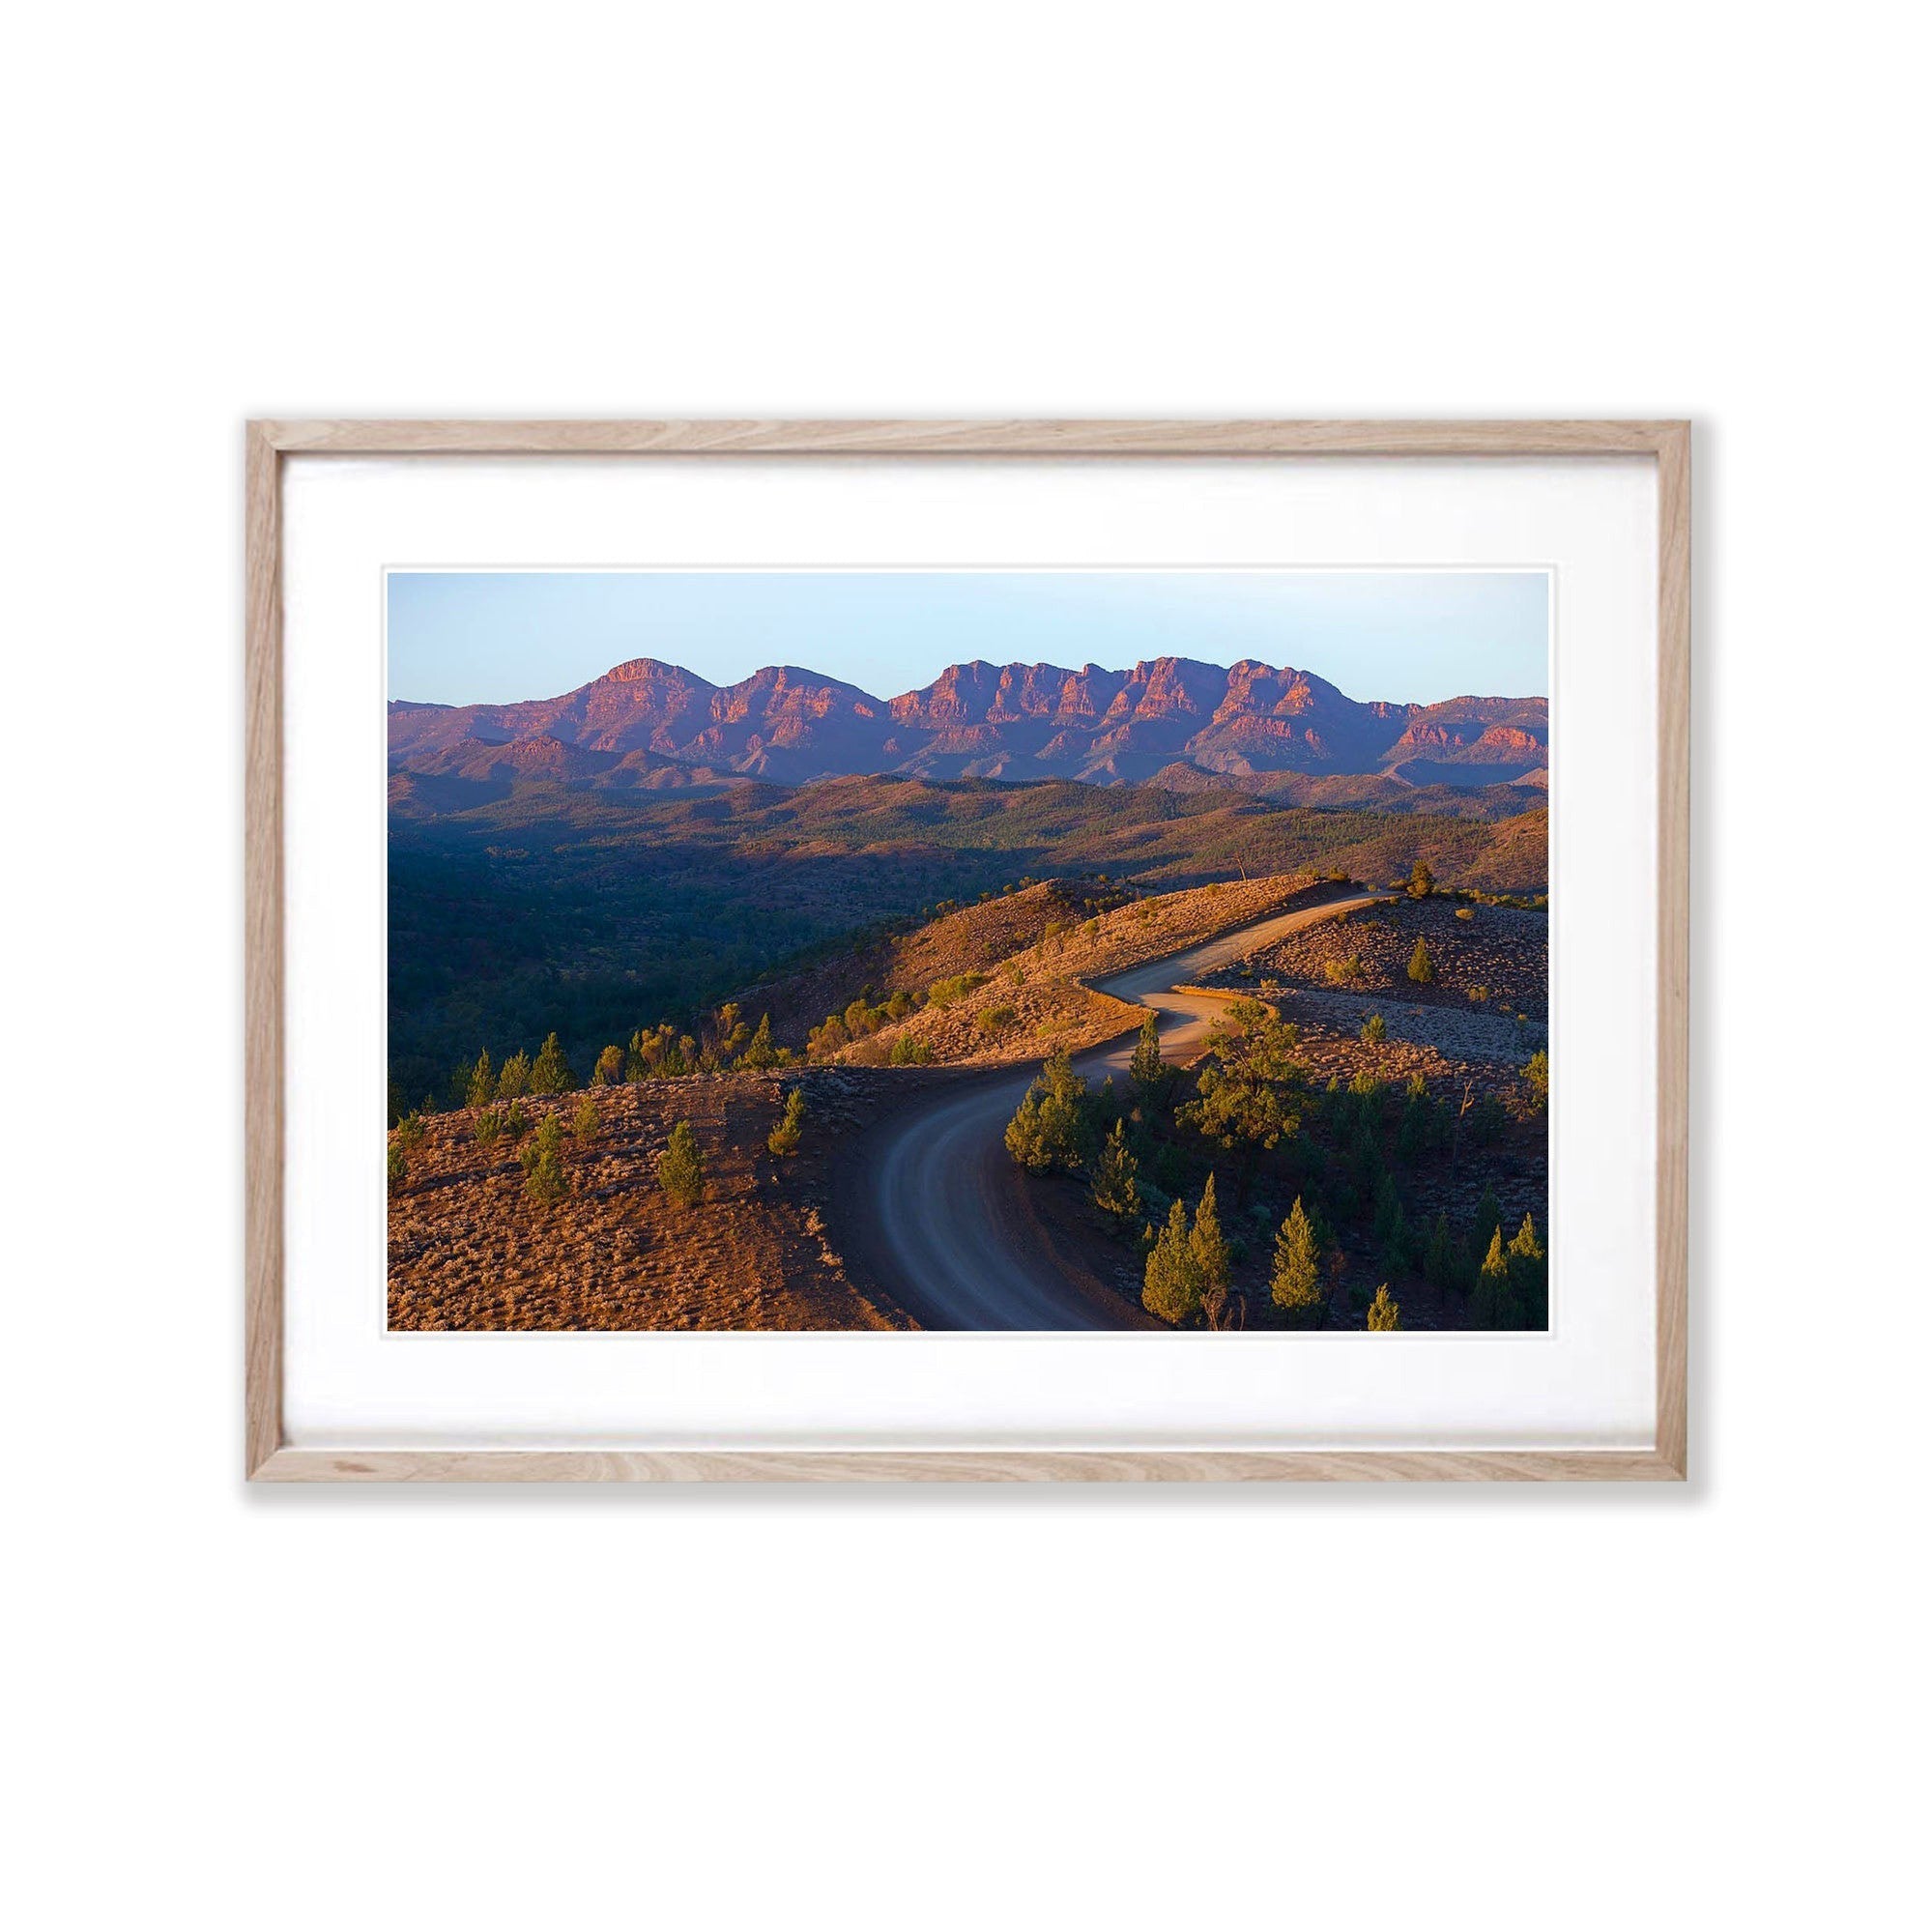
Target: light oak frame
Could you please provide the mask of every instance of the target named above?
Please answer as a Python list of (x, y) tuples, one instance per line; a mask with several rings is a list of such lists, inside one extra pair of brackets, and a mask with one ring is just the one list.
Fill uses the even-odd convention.
[[(1682, 420), (1406, 421), (296, 420), (249, 421), (245, 467), (246, 900), (245, 1476), (265, 1482), (902, 1481), (1681, 1481), (1687, 1474), (1688, 1162), (1690, 428)], [(281, 1419), (284, 1226), (281, 458), (293, 454), (519, 454), (914, 457), (1651, 456), (1658, 467), (1658, 1084), (1656, 1442), (1649, 1450), (1349, 1452), (1214, 1449), (672, 1451), (302, 1449), (284, 1443)]]

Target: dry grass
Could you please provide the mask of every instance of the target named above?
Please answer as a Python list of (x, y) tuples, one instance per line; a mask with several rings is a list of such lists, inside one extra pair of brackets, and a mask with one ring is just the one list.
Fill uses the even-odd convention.
[[(943, 1006), (930, 1005), (847, 1049), (836, 1057), (850, 1064), (885, 1064), (900, 1040), (916, 1043), (939, 1065), (996, 1065), (1039, 1059), (1060, 1047), (1079, 1053), (1139, 1025), (1146, 1009), (1096, 993), (1086, 983), (1191, 946), (1331, 890), (1327, 882), (1303, 874), (1215, 884), (1136, 902), (1084, 920), (1048, 921), (1030, 942), (974, 969), (987, 975), (982, 985)], [(982, 1016), (1010, 1007), (1014, 1018), (995, 1025), (982, 1025)]]
[[(854, 1078), (825, 1069), (797, 1074), (698, 1077), (594, 1090), (600, 1138), (584, 1147), (565, 1137), (569, 1193), (553, 1206), (527, 1197), (517, 1151), (505, 1139), (487, 1149), (476, 1145), (471, 1110), (432, 1116), (389, 1208), (389, 1324), (391, 1329), (812, 1329), (906, 1327), (908, 1317), (856, 1290), (824, 1236), (822, 1212), (835, 1139), (858, 1120), (865, 1105)], [(707, 1164), (705, 1199), (693, 1209), (673, 1206), (656, 1184), (655, 1163), (678, 1118), (692, 1120)], [(802, 1151), (782, 1162), (764, 1150), (787, 1085), (803, 1084), (808, 1109)], [(524, 1105), (533, 1123), (554, 1108), (568, 1124), (584, 1095)]]

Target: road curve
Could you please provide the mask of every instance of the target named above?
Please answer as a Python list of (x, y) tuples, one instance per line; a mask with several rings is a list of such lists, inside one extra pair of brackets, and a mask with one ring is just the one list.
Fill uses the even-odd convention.
[[(1113, 1281), (1095, 1274), (1091, 1257), (1056, 1246), (1053, 1230), (1036, 1219), (1003, 1142), (1004, 1128), (1037, 1073), (1031, 1065), (973, 1078), (889, 1116), (857, 1149), (848, 1175), (851, 1247), (858, 1250), (885, 1288), (926, 1328), (981, 1330), (1059, 1330), (1158, 1326)], [(1096, 990), (1156, 1011), (1166, 1058), (1190, 1058), (1232, 995), (1176, 992), (1289, 933), (1390, 895), (1367, 891), (1276, 915), (1187, 950), (1093, 983)], [(1077, 1056), (1076, 1069), (1094, 1081), (1126, 1070), (1136, 1044), (1130, 1036)]]

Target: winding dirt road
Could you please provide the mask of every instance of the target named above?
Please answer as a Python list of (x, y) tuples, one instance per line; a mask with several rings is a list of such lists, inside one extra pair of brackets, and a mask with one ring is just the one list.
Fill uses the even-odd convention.
[[(1115, 1259), (1073, 1251), (1036, 1215), (1003, 1144), (1004, 1128), (1038, 1071), (1030, 1066), (967, 1077), (886, 1116), (854, 1147), (847, 1177), (844, 1237), (850, 1251), (923, 1326), (941, 1329), (1064, 1330), (1158, 1327), (1112, 1276)], [(1391, 895), (1367, 891), (1273, 916), (1185, 951), (1092, 983), (1101, 992), (1158, 1012), (1164, 1055), (1172, 1061), (1190, 1059), (1232, 996), (1176, 991), (1294, 931)], [(1091, 1081), (1125, 1072), (1136, 1045), (1131, 1035), (1078, 1056), (1074, 1065)]]

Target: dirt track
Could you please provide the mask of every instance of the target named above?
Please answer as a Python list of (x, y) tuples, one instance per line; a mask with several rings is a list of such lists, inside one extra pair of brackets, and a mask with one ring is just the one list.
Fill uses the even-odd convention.
[[(851, 1149), (836, 1193), (837, 1238), (844, 1252), (925, 1327), (959, 1330), (1078, 1330), (1159, 1327), (1138, 1305), (1094, 1272), (1087, 1257), (1066, 1250), (1032, 1212), (1020, 1171), (1003, 1150), (1003, 1130), (1035, 1075), (1032, 1067), (922, 1082), (918, 1096), (881, 1119)], [(1367, 891), (1259, 921), (1183, 952), (1095, 982), (1096, 990), (1156, 1010), (1166, 1057), (1190, 1059), (1233, 995), (1178, 991), (1292, 931), (1388, 896)], [(1125, 1072), (1134, 1043), (1124, 1038), (1082, 1054), (1074, 1063), (1089, 1080)]]

